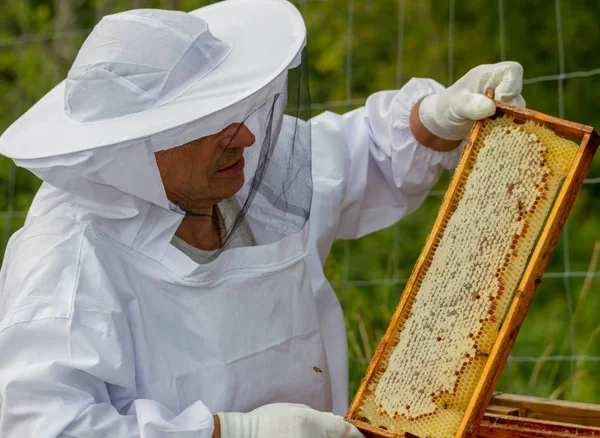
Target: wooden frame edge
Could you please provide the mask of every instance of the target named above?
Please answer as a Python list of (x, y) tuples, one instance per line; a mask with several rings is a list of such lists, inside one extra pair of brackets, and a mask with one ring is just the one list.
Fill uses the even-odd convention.
[[(419, 277), (427, 258), (431, 251), (435, 241), (439, 234), (443, 222), (450, 209), (454, 199), (455, 188), (459, 183), (464, 169), (467, 165), (472, 153), (473, 145), (472, 139), (476, 138), (483, 125), (483, 120), (475, 123), (465, 143), (460, 161), (444, 198), (436, 219), (431, 231), (426, 240), (425, 244), (406, 285), (400, 301), (395, 311), (387, 330), (379, 344), (370, 363), (366, 373), (345, 417), (348, 420), (352, 420), (356, 421), (355, 415), (359, 404), (375, 370), (406, 306), (413, 293), (413, 287), (416, 281)], [(366, 423), (359, 422), (367, 426), (371, 426)]]
[(565, 136), (577, 140), (582, 140), (585, 134), (591, 134), (595, 132), (593, 127), (568, 121), (536, 111), (525, 108), (512, 105), (503, 102), (495, 101), (497, 111), (503, 113), (511, 115), (516, 119), (527, 120), (532, 120), (544, 124), (553, 130), (559, 135)]
[(374, 426), (357, 420), (345, 419), (352, 424), (367, 438), (405, 438), (405, 434), (397, 434)]

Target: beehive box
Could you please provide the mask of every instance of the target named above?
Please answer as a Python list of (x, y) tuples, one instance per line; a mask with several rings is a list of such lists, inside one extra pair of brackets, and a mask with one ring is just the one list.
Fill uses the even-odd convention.
[(497, 112), (492, 118), (476, 123), (466, 142), (461, 160), (445, 197), (433, 229), (418, 260), (390, 325), (375, 354), (346, 418), (370, 436), (464, 437), (475, 433), (544, 270), (598, 145), (598, 137), (593, 128), (562, 120), (529, 110), (497, 102)]
[(571, 438), (600, 437), (600, 405), (560, 400), (556, 400), (527, 396), (496, 393), (488, 406), (483, 420), (478, 430), (478, 436), (482, 438), (512, 438), (516, 437), (535, 438), (548, 438), (552, 437)]

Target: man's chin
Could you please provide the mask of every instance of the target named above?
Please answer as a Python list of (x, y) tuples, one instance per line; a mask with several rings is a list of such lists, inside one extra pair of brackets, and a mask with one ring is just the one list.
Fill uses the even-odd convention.
[(220, 188), (217, 192), (217, 190), (213, 191), (214, 200), (213, 203), (217, 204), (226, 199), (230, 198), (234, 196), (241, 190), (244, 185), (244, 178), (243, 174), (241, 176), (234, 178), (226, 179), (228, 181), (222, 180), (214, 184)]
[(210, 192), (212, 196), (199, 198), (189, 203), (185, 209), (193, 213), (198, 213), (198, 211), (206, 211), (207, 205), (214, 205), (234, 196), (240, 191), (244, 184), (244, 175), (242, 174), (233, 178), (221, 179), (214, 182), (213, 188), (218, 188), (218, 190), (211, 190)]
[(237, 183), (233, 184), (232, 185), (231, 190), (228, 197), (232, 197), (240, 191), (244, 185), (245, 180), (243, 170), (237, 177), (235, 182)]
[(220, 194), (223, 199), (228, 198), (233, 196), (240, 191), (244, 184), (245, 180), (243, 170), (241, 172), (232, 177), (224, 178), (214, 178), (213, 186), (220, 189), (213, 192)]

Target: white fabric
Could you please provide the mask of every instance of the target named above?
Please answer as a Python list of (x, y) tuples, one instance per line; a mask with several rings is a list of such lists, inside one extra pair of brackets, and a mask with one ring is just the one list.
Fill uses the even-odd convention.
[(423, 100), (419, 109), (419, 117), (424, 126), (433, 134), (444, 139), (457, 140), (465, 138), (468, 134), (474, 122), (493, 115), (496, 109), (493, 101), (484, 95), (489, 88), (495, 89), (495, 99), (519, 106), (525, 106), (525, 101), (521, 95), (523, 75), (523, 68), (519, 63), (507, 61), (489, 65), (482, 65), (475, 67), (442, 93), (430, 96)]
[(219, 418), (222, 438), (353, 438), (365, 438), (353, 425), (343, 420), (341, 416), (316, 411), (304, 405), (285, 403), (277, 403), (260, 407), (248, 413), (219, 413)]
[[(165, 104), (177, 97), (220, 65), (231, 52), (232, 45), (217, 39), (211, 34), (205, 21), (194, 15), (179, 11), (149, 10), (128, 11), (104, 17), (95, 27), (84, 43), (68, 74), (65, 84), (64, 106), (66, 116), (78, 122), (91, 122), (107, 120), (134, 114)], [(152, 44), (148, 44), (148, 34), (153, 36)]]
[[(392, 224), (418, 207), (443, 169), (455, 166), (460, 152), (438, 153), (416, 143), (409, 129), (410, 108), (421, 98), (444, 89), (431, 80), (411, 80), (402, 90), (377, 93), (368, 99), (366, 106), (344, 115), (325, 113), (312, 120), (314, 194), (310, 219), (302, 231), (274, 243), (227, 250), (214, 261), (200, 266), (169, 244), (183, 216), (169, 209), (152, 152), (155, 140), (16, 162), (59, 186), (44, 183), (37, 194), (24, 227), (10, 238), (0, 276), (0, 435), (4, 438), (89, 437), (210, 438), (213, 430), (212, 412), (247, 412), (269, 403), (288, 402), (304, 404), (314, 409), (344, 414), (348, 406), (347, 344), (343, 314), (338, 301), (323, 272), (323, 265), (335, 238), (355, 238)], [(250, 230), (263, 225), (264, 217), (247, 215)], [(294, 125), (283, 123), (283, 131)], [(314, 365), (324, 372), (314, 373)]]
[[(131, 93), (117, 93), (113, 106), (123, 110), (84, 108), (73, 111), (85, 120), (93, 118), (94, 122), (79, 123), (64, 114), (65, 89), (68, 79), (60, 83), (34, 105), (2, 134), (0, 141), (0, 154), (17, 159), (34, 159), (77, 152), (85, 153), (91, 149), (111, 145), (127, 146), (128, 142), (139, 144), (152, 135), (199, 128), (195, 121), (202, 119), (203, 132), (190, 133), (198, 137), (215, 133), (234, 122), (239, 122), (240, 110), (245, 116), (275, 93), (286, 89), (285, 84), (288, 69), (295, 67), (300, 63), (302, 50), (306, 41), (306, 28), (300, 12), (286, 0), (231, 0), (212, 4), (189, 13), (207, 22), (211, 34), (217, 39), (232, 46), (231, 52), (221, 63), (186, 90), (175, 87), (160, 88), (157, 104), (148, 109), (139, 111), (145, 105), (152, 105), (146, 98), (136, 105)], [(164, 75), (176, 82), (183, 72), (179, 71), (180, 63), (159, 61), (163, 58), (170, 59), (170, 47), (161, 41), (169, 34), (171, 40), (177, 40), (184, 32), (193, 37), (188, 21), (172, 17), (178, 12), (153, 10), (153, 17), (165, 21), (178, 21), (178, 28), (165, 27), (158, 32), (129, 32), (134, 23), (118, 20), (108, 21), (111, 27), (124, 26), (122, 38), (138, 37), (140, 46), (153, 50), (153, 63), (147, 69), (153, 69), (160, 65), (171, 70)], [(135, 71), (142, 68), (138, 65), (125, 67), (121, 64), (123, 44), (110, 44), (98, 51), (98, 45), (89, 44), (78, 55), (78, 65), (97, 65), (104, 61), (115, 76), (104, 73), (93, 94), (115, 95), (117, 89), (129, 82), (132, 93), (136, 87), (130, 80)], [(185, 52), (191, 57), (185, 65), (202, 63), (201, 50)], [(144, 81), (150, 77), (136, 77), (141, 86), (150, 88), (153, 92), (159, 88), (160, 78), (152, 78), (158, 82), (152, 86)], [(69, 105), (84, 104), (80, 99), (72, 98)], [(201, 39), (201, 45), (207, 45), (206, 38)], [(101, 74), (97, 69), (89, 73)], [(174, 98), (181, 90), (186, 92)]]

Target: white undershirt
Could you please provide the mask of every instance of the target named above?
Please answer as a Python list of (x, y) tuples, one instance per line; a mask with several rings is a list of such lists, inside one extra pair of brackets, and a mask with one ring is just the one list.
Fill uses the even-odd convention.
[[(241, 210), (239, 204), (235, 198), (228, 198), (217, 205), (217, 212), (219, 216), (219, 221), (224, 225), (221, 229), (221, 237), (224, 242), (226, 240), (225, 250), (238, 247), (255, 246), (256, 244), (254, 237), (245, 219), (242, 220), (235, 228), (232, 235), (226, 241), (228, 232), (232, 226), (238, 215)], [(187, 255), (190, 259), (199, 264), (206, 264), (220, 249), (207, 251), (199, 249), (189, 244), (180, 238), (174, 235), (170, 243), (180, 251)]]

